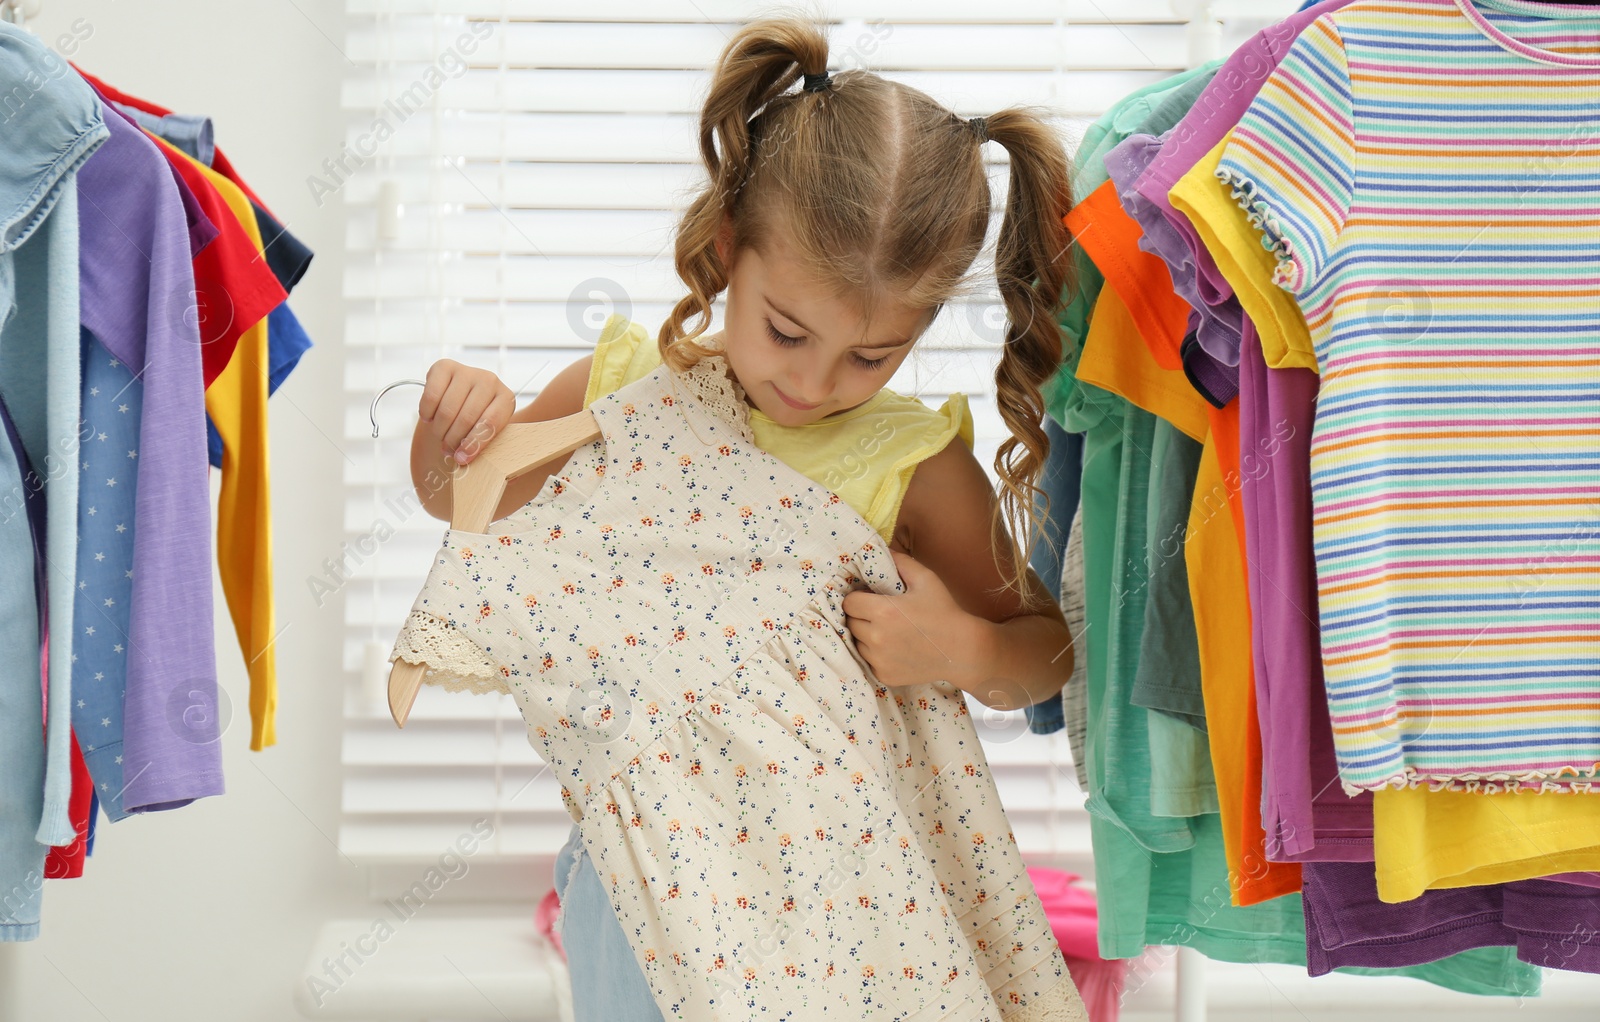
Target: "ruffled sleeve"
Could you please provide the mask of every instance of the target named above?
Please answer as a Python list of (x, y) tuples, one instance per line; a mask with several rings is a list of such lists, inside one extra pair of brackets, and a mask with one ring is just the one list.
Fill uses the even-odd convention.
[(510, 667), (483, 645), (509, 652), (515, 649), (516, 631), (503, 614), (493, 613), (483, 586), (464, 570), (460, 559), (474, 556), (470, 547), (458, 547), (447, 538), (392, 648), (389, 660), (426, 666), (423, 682), (450, 690), (478, 693), (509, 692)]
[(423, 683), (435, 685), (450, 691), (466, 691), (478, 694), (510, 691), (498, 665), (474, 642), (448, 621), (424, 610), (414, 610), (409, 614), (388, 660), (424, 665), (427, 669), (423, 676)]
[(613, 315), (608, 318), (596, 343), (584, 403), (585, 409), (596, 399), (640, 378), (655, 370), (661, 363), (659, 347), (643, 326), (620, 315)]
[(1214, 174), (1227, 185), (1278, 261), (1272, 282), (1303, 299), (1322, 282), (1333, 262), (1333, 252), (1351, 212), (1355, 173), (1355, 127), (1350, 71), (1343, 40), (1331, 15), (1315, 20), (1297, 39), (1233, 131)]
[(880, 532), (886, 540), (890, 540), (904, 497), (914, 473), (921, 462), (945, 449), (952, 440), (959, 436), (970, 450), (974, 445), (974, 424), (966, 396), (956, 392), (937, 411), (930, 409), (917, 398), (894, 394), (879, 410), (888, 414), (894, 437), (890, 445), (893, 464), (885, 474), (865, 516)]

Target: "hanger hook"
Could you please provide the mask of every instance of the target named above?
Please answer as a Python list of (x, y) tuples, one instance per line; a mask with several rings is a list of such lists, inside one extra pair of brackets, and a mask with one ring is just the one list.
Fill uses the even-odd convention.
[(376, 416), (376, 408), (382, 397), (395, 387), (406, 385), (426, 386), (425, 381), (421, 380), (404, 379), (393, 382), (381, 390), (374, 398), (369, 409), (369, 414), (372, 424), (372, 437), (376, 439), (379, 435), (379, 428)]

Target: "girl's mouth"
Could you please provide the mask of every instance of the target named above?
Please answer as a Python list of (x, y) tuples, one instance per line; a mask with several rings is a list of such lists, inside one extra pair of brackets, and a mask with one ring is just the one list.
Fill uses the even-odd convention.
[(821, 404), (806, 404), (795, 400), (791, 398), (775, 385), (773, 385), (775, 391), (783, 401), (792, 407), (798, 410), (813, 410)]

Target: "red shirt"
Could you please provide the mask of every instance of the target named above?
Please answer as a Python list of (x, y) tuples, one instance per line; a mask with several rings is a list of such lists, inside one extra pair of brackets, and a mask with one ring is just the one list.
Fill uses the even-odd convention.
[(43, 876), (53, 879), (82, 877), (87, 849), (87, 838), (90, 822), (90, 812), (93, 806), (93, 784), (74, 729), (71, 735), (71, 785), (69, 801), (69, 817), (76, 833), (76, 839), (68, 845), (51, 847), (47, 854)]
[[(85, 72), (75, 64), (70, 65), (107, 100), (125, 104), (156, 116), (169, 116), (172, 111), (145, 100), (130, 96), (115, 89)], [(234, 169), (220, 147), (216, 147), (211, 167), (241, 188), (245, 195), (270, 214), (271, 210), (249, 187)]]

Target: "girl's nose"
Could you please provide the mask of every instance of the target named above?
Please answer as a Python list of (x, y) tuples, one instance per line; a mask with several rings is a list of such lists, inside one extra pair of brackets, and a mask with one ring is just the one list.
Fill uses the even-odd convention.
[(810, 405), (817, 405), (823, 403), (831, 392), (831, 383), (823, 373), (815, 373), (804, 375), (792, 373), (788, 376), (786, 387), (787, 392), (794, 400)]

